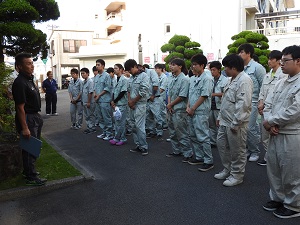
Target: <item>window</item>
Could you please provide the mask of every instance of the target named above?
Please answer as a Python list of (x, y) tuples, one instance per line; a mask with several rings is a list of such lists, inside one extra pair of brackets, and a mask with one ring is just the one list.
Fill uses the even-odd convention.
[(171, 31), (170, 24), (165, 24), (165, 33), (170, 33)]
[(63, 52), (66, 53), (77, 53), (79, 52), (79, 48), (82, 46), (86, 46), (87, 45), (87, 41), (85, 40), (72, 40), (64, 39), (63, 42)]

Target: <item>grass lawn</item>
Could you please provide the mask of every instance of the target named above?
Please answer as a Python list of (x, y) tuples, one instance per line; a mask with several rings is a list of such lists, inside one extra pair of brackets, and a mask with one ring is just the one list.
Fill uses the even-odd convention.
[[(54, 149), (42, 138), (43, 143), (42, 144), (42, 148), (40, 156), (36, 162), (36, 170), (40, 173), (40, 177), (45, 178), (49, 181), (55, 180), (82, 175), (81, 173), (68, 162)], [(20, 175), (2, 182), (0, 184), (0, 190), (2, 190), (19, 187), (21, 186), (25, 186), (25, 180), (21, 173)]]

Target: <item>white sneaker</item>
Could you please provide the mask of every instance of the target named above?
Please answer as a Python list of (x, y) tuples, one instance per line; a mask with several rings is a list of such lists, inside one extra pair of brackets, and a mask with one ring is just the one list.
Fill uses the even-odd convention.
[(108, 141), (112, 139), (114, 137), (110, 136), (107, 136), (103, 138), (103, 140)]
[(243, 181), (244, 180), (239, 180), (233, 177), (234, 176), (229, 176), (223, 183), (224, 186), (230, 187), (235, 186), (242, 183)]
[(106, 136), (103, 132), (103, 134), (97, 135), (97, 138), (104, 138)]
[(169, 138), (166, 139), (167, 142), (171, 142), (171, 139)]
[(259, 159), (259, 155), (256, 153), (251, 153), (251, 154), (248, 161), (251, 162), (255, 162)]
[(229, 173), (225, 171), (225, 169), (222, 170), (222, 171), (214, 175), (214, 178), (221, 180), (225, 180), (229, 175)]

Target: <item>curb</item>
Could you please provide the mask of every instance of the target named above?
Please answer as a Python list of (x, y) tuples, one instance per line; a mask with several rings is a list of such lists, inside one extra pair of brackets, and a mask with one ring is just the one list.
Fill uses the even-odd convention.
[(49, 192), (55, 190), (70, 186), (86, 181), (94, 180), (93, 176), (87, 177), (86, 177), (82, 175), (80, 176), (79, 176), (57, 180), (47, 182), (45, 185), (41, 186), (34, 187), (30, 187), (26, 186), (7, 190), (1, 191), (0, 192), (0, 202), (11, 200), (15, 200), (19, 198), (21, 198), (28, 197), (40, 194)]

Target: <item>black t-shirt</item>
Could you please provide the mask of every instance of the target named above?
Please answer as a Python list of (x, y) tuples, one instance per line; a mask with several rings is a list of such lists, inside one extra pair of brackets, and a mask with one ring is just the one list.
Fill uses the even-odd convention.
[(33, 80), (33, 76), (29, 77), (23, 73), (19, 73), (18, 77), (15, 80), (12, 87), (12, 92), (15, 103), (17, 105), (25, 103), (24, 109), (27, 114), (37, 113), (37, 112), (41, 111), (41, 101), (39, 91)]

